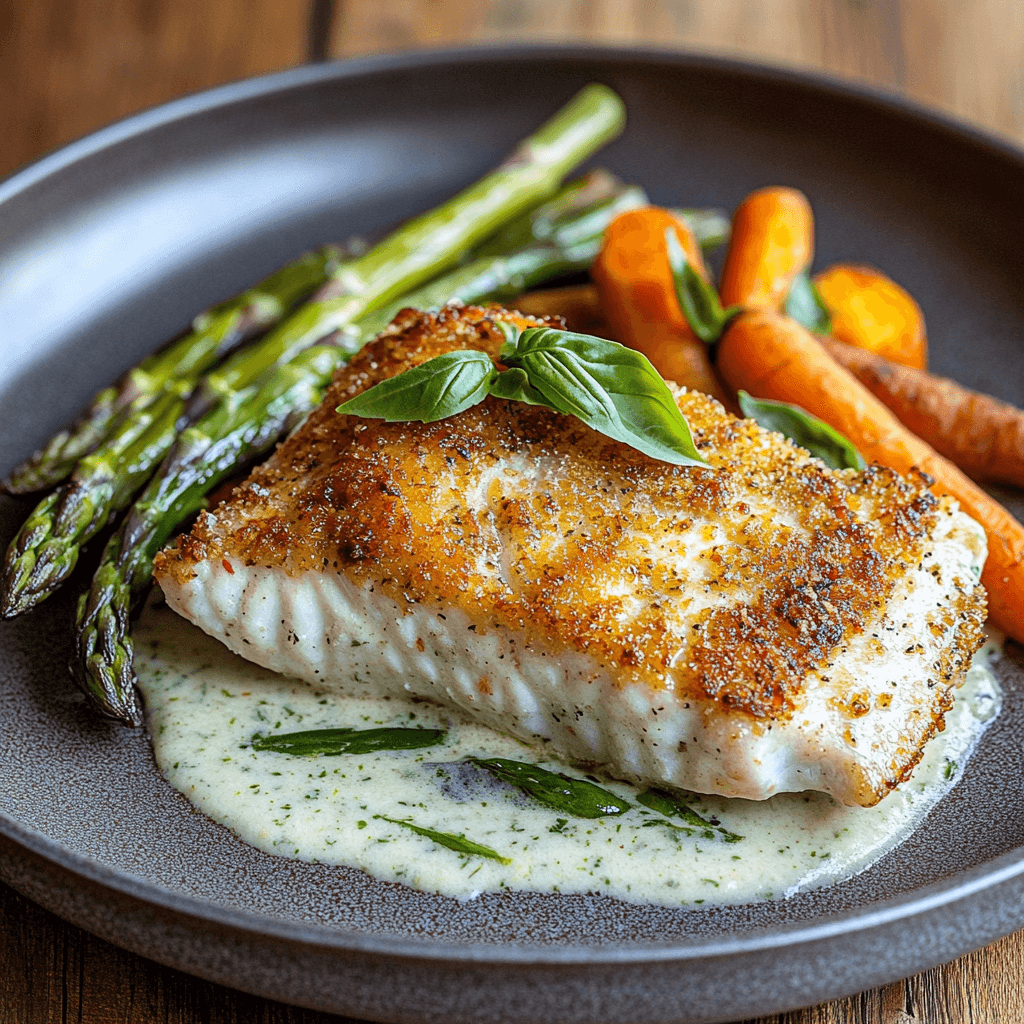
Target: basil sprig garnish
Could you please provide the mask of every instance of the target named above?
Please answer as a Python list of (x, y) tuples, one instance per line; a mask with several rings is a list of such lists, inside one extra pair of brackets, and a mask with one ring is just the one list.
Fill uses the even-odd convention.
[(521, 330), (508, 323), (496, 322), (506, 339), (498, 358), (508, 368), (500, 372), (487, 354), (476, 351), (452, 351), (379, 383), (338, 407), (337, 412), (396, 422), (405, 421), (431, 422), (452, 416), (481, 402), (488, 395), (539, 406), (574, 416), (606, 436), (625, 443), (655, 459), (677, 465), (708, 467), (695, 445), (687, 423), (666, 384), (644, 355), (607, 339), (544, 327)]
[(592, 783), (559, 773), (550, 772), (533, 764), (501, 758), (474, 758), (467, 759), (472, 763), (486, 770), (501, 780), (522, 790), (540, 803), (576, 817), (594, 818), (625, 813), (631, 805), (611, 792)]
[(377, 728), (373, 729), (329, 728), (263, 736), (259, 734), (252, 736), (251, 748), (258, 751), (271, 751), (298, 756), (332, 756), (344, 754), (363, 754), (377, 751), (418, 749), (443, 742), (446, 736), (445, 730), (418, 728)]
[(755, 421), (764, 428), (780, 433), (821, 460), (832, 469), (864, 469), (866, 464), (860, 453), (846, 437), (829, 425), (796, 405), (772, 400), (752, 398), (746, 391), (738, 391), (738, 401), (744, 416)]
[(786, 300), (785, 307), (786, 314), (816, 334), (828, 334), (831, 330), (831, 318), (820, 292), (807, 271), (803, 271), (794, 281)]
[(448, 849), (464, 854), (480, 856), (495, 860), (503, 864), (507, 865), (512, 863), (511, 859), (488, 847), (468, 839), (463, 835), (442, 832), (426, 827), (417, 825), (407, 820), (394, 819), (384, 815), (376, 814), (373, 819), (383, 820), (410, 830)]
[(704, 342), (710, 344), (718, 340), (728, 322), (742, 307), (737, 306), (723, 308), (716, 290), (702, 278), (684, 252), (674, 229), (670, 227), (665, 232), (667, 252), (678, 300), (684, 316), (697, 337)]

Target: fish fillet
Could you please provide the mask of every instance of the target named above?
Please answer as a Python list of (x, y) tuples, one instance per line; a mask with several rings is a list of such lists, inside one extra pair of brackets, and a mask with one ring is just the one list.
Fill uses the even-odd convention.
[(423, 697), (459, 709), (488, 725), (628, 780), (757, 800), (782, 791), (823, 790), (845, 804), (871, 805), (908, 777), (943, 717), (982, 637), (986, 598), (977, 581), (986, 551), (984, 533), (953, 501), (882, 467), (834, 472), (777, 434), (731, 416), (706, 395), (675, 389), (676, 398), (711, 469), (671, 466), (598, 434), (573, 417), (494, 398), (448, 420), (429, 424), (384, 422), (336, 414), (336, 406), (378, 381), (444, 352), (467, 347), (497, 355), (502, 339), (491, 318), (539, 323), (495, 308), (449, 307), (435, 314), (408, 310), (338, 374), (322, 406), (224, 504), (200, 516), (191, 532), (159, 555), (155, 574), (171, 606), (244, 657), (327, 690)]

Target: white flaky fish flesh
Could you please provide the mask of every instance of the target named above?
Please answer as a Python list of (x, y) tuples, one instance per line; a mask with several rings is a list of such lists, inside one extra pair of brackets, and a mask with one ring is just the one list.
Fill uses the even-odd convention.
[(200, 516), (192, 531), (158, 556), (156, 576), (171, 606), (244, 657), (329, 691), (425, 698), (460, 710), (491, 727), (631, 781), (759, 800), (781, 791), (823, 790), (845, 804), (872, 805), (907, 778), (949, 707), (982, 636), (986, 600), (978, 579), (986, 551), (983, 530), (953, 502), (883, 467), (835, 472), (780, 436), (729, 414), (708, 396), (676, 388), (677, 401), (711, 469), (669, 466), (595, 432), (574, 417), (493, 397), (454, 417), (430, 424), (385, 422), (338, 414), (335, 407), (367, 387), (446, 351), (471, 348), (497, 355), (503, 338), (492, 319), (539, 323), (495, 309), (450, 306), (437, 313), (406, 312), (338, 374), (322, 405), (226, 502)]

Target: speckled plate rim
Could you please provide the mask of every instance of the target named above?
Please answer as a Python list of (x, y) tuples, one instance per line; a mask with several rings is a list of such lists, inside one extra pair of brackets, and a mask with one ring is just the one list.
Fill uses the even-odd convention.
[[(234, 909), (181, 894), (107, 867), (19, 824), (16, 820), (0, 810), (0, 834), (28, 852), (104, 889), (199, 921), (311, 947), (426, 960), (524, 965), (626, 964), (718, 958), (798, 946), (901, 923), (966, 900), (1024, 876), (1024, 847), (906, 894), (863, 907), (831, 914), (812, 924), (781, 925), (729, 941), (694, 940), (663, 945), (642, 942), (604, 946), (457, 943), (403, 938), (308, 924)], [(105, 149), (164, 125), (256, 98), (333, 80), (399, 70), (420, 70), (488, 59), (509, 62), (536, 57), (586, 62), (646, 60), (791, 85), (877, 109), (882, 114), (907, 117), (955, 137), (1013, 165), (1024, 182), (1024, 151), (1013, 143), (959, 119), (879, 87), (846, 81), (823, 73), (800, 71), (740, 60), (647, 47), (578, 46), (553, 43), (416, 50), (301, 67), (196, 93), (130, 116), (67, 145), (16, 171), (0, 183), (0, 204), (47, 177)]]
[(105, 866), (19, 825), (16, 821), (0, 811), (0, 833), (26, 849), (80, 877), (113, 892), (203, 921), (281, 940), (323, 948), (424, 959), (502, 964), (588, 965), (691, 960), (728, 957), (817, 942), (912, 919), (995, 888), (1024, 876), (1024, 850), (1015, 851), (917, 891), (913, 899), (897, 898), (864, 908), (834, 914), (812, 925), (781, 925), (730, 941), (697, 940), (663, 945), (637, 942), (622, 946), (585, 946), (433, 942), (318, 926), (239, 910), (185, 896)]

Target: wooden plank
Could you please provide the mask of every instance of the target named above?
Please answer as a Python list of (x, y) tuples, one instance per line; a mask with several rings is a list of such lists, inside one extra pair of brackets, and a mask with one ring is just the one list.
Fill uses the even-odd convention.
[(909, 96), (980, 124), (1020, 144), (1024, 142), (1024, 6), (1014, 0), (973, 0), (939, 3), (930, 0), (904, 0), (899, 4), (905, 57), (905, 90)]
[(287, 1006), (201, 980), (127, 952), (70, 925), (0, 883), (0, 1024), (182, 1024), (357, 1024), (345, 1017)]
[(912, 98), (977, 122), (1024, 144), (1024, 5), (1008, 0), (713, 0), (398, 0), (385, 4), (356, 0), (340, 0), (334, 27), (332, 52), (338, 57), (412, 47), (499, 42), (571, 40), (615, 44), (637, 43), (729, 55), (824, 72), (900, 91)]
[(173, 0), (33, 0), (0, 4), (0, 92), (5, 98), (0, 107), (0, 174), (122, 116), (169, 99), (229, 81), (302, 63), (306, 56), (307, 4), (272, 0)]

